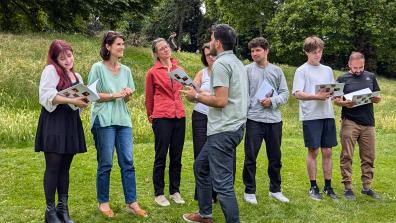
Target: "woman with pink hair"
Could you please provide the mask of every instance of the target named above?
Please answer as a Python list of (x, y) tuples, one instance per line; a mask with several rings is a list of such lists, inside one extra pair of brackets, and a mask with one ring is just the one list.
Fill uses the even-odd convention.
[[(54, 40), (51, 44), (49, 49), (47, 63), (41, 75), (39, 90), (39, 102), (42, 107), (37, 129), (35, 144), (35, 152), (44, 152), (46, 167), (44, 177), (44, 189), (46, 201), (45, 222), (52, 223), (73, 223), (69, 216), (68, 207), (69, 171), (73, 157), (77, 153), (81, 153), (86, 152), (86, 147), (83, 129), (79, 110), (86, 107), (88, 105), (85, 97), (80, 97), (70, 98), (59, 95), (58, 92), (79, 83), (83, 82), (81, 76), (74, 71), (74, 60), (73, 51), (70, 44), (62, 40)], [(55, 208), (55, 193), (58, 192), (58, 204)], [(74, 110), (67, 104), (72, 104), (81, 109)]]

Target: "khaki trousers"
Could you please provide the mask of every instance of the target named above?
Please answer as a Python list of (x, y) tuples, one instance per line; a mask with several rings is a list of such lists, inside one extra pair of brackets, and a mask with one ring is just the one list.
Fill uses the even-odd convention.
[(342, 149), (340, 156), (340, 165), (342, 177), (342, 181), (344, 184), (346, 189), (352, 188), (352, 164), (355, 145), (357, 141), (359, 147), (359, 151), (361, 171), (361, 180), (365, 189), (369, 189), (373, 178), (374, 171), (375, 149), (375, 127), (371, 126), (363, 126), (356, 123), (347, 119), (342, 120), (340, 135), (341, 139)]

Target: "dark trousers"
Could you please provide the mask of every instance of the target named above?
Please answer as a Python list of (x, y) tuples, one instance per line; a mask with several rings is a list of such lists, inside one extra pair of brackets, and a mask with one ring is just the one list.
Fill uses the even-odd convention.
[(164, 195), (164, 188), (165, 184), (164, 179), (164, 173), (166, 165), (166, 159), (169, 148), (170, 165), (169, 163), (169, 193), (174, 194), (175, 192), (179, 192), (181, 173), (182, 162), (181, 162), (183, 146), (184, 146), (185, 128), (185, 118), (178, 119), (176, 118), (168, 119), (170, 118), (159, 118), (153, 120), (152, 126), (155, 138), (155, 157), (153, 169), (153, 181), (155, 193), (155, 196)]
[(212, 188), (217, 192), (221, 207), (227, 223), (239, 222), (239, 211), (237, 201), (235, 196), (233, 180), (234, 182), (235, 152), (236, 148), (243, 138), (243, 127), (234, 132), (224, 132), (208, 136), (207, 141), (198, 156), (194, 163), (194, 172), (196, 180), (198, 202), (200, 215), (204, 217), (212, 217)]
[(266, 150), (268, 161), (268, 167), (267, 171), (270, 179), (269, 192), (281, 192), (281, 175), (280, 173), (282, 165), (281, 160), (281, 152), (282, 122), (276, 123), (265, 123), (253, 121), (248, 119), (246, 123), (245, 146), (245, 158), (243, 172), (243, 181), (245, 185), (245, 193), (255, 194), (256, 190), (256, 182), (255, 178), (256, 174), (256, 161), (263, 139), (264, 139), (266, 146)]
[[(194, 160), (198, 157), (198, 156), (207, 140), (207, 122), (208, 120), (207, 115), (201, 113), (193, 110), (192, 115), (192, 128), (193, 140)], [(217, 194), (213, 189), (212, 192), (212, 198), (215, 203), (217, 200)], [(197, 190), (195, 186), (195, 190), (194, 199), (197, 200)]]

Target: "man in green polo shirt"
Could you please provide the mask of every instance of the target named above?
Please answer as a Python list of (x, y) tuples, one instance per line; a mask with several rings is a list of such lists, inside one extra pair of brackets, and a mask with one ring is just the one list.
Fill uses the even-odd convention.
[(199, 208), (199, 213), (185, 214), (183, 216), (184, 220), (191, 222), (212, 222), (212, 183), (214, 189), (217, 193), (227, 223), (234, 222), (239, 222), (239, 214), (238, 205), (235, 196), (233, 184), (233, 173), (234, 153), (238, 145), (242, 139), (247, 115), (248, 101), (248, 84), (246, 71), (243, 64), (235, 55), (232, 51), (236, 42), (236, 34), (233, 28), (225, 24), (218, 24), (212, 31), (210, 46), (211, 54), (216, 56), (216, 60), (214, 63), (211, 78), (211, 95), (207, 95), (201, 94), (190, 87), (184, 92), (188, 100), (193, 101), (197, 101), (210, 106), (208, 116), (207, 141), (196, 160), (194, 164), (194, 171), (196, 179), (197, 193)]

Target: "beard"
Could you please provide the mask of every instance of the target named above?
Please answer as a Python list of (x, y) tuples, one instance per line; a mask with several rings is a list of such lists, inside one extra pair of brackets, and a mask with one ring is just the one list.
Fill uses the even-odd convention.
[(362, 75), (364, 71), (359, 71), (361, 72), (352, 72), (353, 77), (354, 76), (358, 76)]

